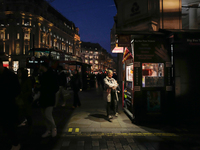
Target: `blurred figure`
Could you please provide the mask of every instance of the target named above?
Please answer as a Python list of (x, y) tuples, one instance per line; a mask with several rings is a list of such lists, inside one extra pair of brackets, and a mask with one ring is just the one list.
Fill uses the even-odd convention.
[(0, 123), (2, 127), (4, 132), (6, 133), (8, 137), (11, 142), (12, 146), (11, 150), (19, 150), (21, 147), (19, 140), (17, 136), (16, 130), (17, 130), (18, 113), (17, 106), (15, 100), (15, 99), (20, 93), (20, 87), (19, 82), (17, 77), (14, 73), (7, 69), (8, 68), (3, 67), (3, 63), (1, 59), (0, 60), (0, 93), (1, 99), (0, 97), (1, 102), (0, 117), (1, 121)]
[(73, 107), (72, 108), (78, 107), (81, 106), (81, 105), (78, 93), (80, 91), (81, 87), (81, 81), (80, 76), (77, 70), (76, 69), (72, 77), (71, 82), (71, 87), (73, 91), (74, 95)]
[(17, 71), (18, 78), (20, 85), (21, 89), (21, 93), (17, 96), (16, 100), (18, 103), (20, 113), (20, 117), (24, 117), (23, 118), (24, 121), (18, 126), (22, 126), (27, 124), (29, 127), (31, 132), (32, 124), (32, 106), (31, 108), (32, 100), (32, 82), (31, 78), (28, 78), (28, 70), (27, 70), (23, 68), (19, 68)]
[(98, 75), (97, 73), (96, 77), (98, 85), (98, 89), (100, 86), (100, 79), (101, 75), (98, 71)]
[(62, 103), (62, 106), (65, 106), (65, 102), (66, 104), (64, 97), (64, 95), (65, 91), (64, 91), (66, 83), (66, 75), (64, 71), (62, 66), (58, 66), (58, 78), (59, 90), (56, 94), (56, 106), (58, 104), (61, 99)]
[(69, 86), (70, 82), (71, 78), (70, 79), (70, 74), (69, 70), (67, 70), (66, 75), (66, 84), (65, 88), (68, 89), (68, 88), (70, 85)]
[(47, 130), (46, 131), (42, 136), (44, 138), (50, 136), (54, 137), (57, 135), (57, 131), (55, 122), (53, 116), (52, 117), (53, 108), (55, 105), (56, 92), (57, 92), (59, 88), (56, 77), (57, 77), (55, 72), (50, 68), (49, 69), (49, 64), (45, 62), (44, 61), (41, 65), (40, 63), (40, 70), (42, 73), (41, 77), (40, 78), (40, 92), (39, 105), (41, 108), (43, 116), (45, 120)]

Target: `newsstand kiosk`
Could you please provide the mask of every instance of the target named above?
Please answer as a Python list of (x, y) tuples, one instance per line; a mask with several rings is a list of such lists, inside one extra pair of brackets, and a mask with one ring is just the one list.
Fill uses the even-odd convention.
[(147, 121), (149, 122), (162, 121), (161, 118), (167, 121), (170, 116), (171, 107), (173, 104), (173, 94), (174, 88), (172, 78), (173, 74), (172, 69), (173, 60), (171, 60), (171, 50), (170, 45), (167, 38), (162, 35), (145, 35), (141, 36), (136, 36), (138, 37), (131, 36), (131, 48), (127, 48), (131, 51), (133, 58), (131, 59), (127, 59), (123, 65), (124, 78), (123, 85), (124, 90), (123, 105), (124, 110), (130, 117), (134, 121), (138, 122)]

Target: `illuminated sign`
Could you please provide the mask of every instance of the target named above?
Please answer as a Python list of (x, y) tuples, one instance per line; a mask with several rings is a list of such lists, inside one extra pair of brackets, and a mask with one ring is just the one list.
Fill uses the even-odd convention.
[(30, 63), (36, 63), (40, 62), (41, 63), (45, 61), (27, 61)]
[(123, 53), (123, 47), (115, 47), (112, 52), (113, 53)]

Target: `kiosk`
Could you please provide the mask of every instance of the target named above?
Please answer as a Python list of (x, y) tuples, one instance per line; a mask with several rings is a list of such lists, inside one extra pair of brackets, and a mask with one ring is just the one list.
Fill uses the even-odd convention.
[(152, 119), (159, 121), (161, 121), (160, 119), (164, 117), (167, 120), (170, 116), (169, 112), (170, 108), (173, 103), (172, 99), (173, 99), (174, 88), (172, 80), (173, 73), (172, 70), (171, 51), (169, 41), (165, 36), (161, 35), (146, 35), (136, 36), (132, 35), (131, 38), (132, 43), (130, 48), (128, 48), (131, 53), (133, 57), (130, 59), (126, 59), (123, 67), (124, 75), (124, 88), (123, 107), (125, 111), (130, 116), (132, 120), (137, 122), (144, 121), (152, 121)]

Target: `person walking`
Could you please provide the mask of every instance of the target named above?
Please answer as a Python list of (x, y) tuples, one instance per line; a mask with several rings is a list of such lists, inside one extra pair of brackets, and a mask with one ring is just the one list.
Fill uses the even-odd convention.
[(1, 97), (0, 99), (1, 103), (0, 116), (0, 124), (2, 127), (4, 132), (7, 134), (8, 138), (11, 142), (12, 147), (11, 150), (20, 150), (21, 146), (16, 132), (17, 132), (18, 113), (17, 106), (15, 100), (15, 99), (20, 93), (20, 85), (16, 74), (11, 71), (3, 66), (3, 63), (0, 57), (0, 93)]
[(20, 117), (23, 117), (23, 122), (18, 126), (22, 126), (27, 124), (29, 128), (30, 133), (31, 133), (32, 127), (32, 82), (31, 78), (28, 77), (28, 73), (27, 69), (21, 68), (20, 67), (17, 71), (18, 78), (20, 85), (21, 89), (21, 93), (17, 96), (16, 100), (18, 103), (18, 105), (20, 113)]
[(113, 72), (112, 70), (108, 70), (107, 74), (108, 74), (104, 79), (105, 88), (103, 89), (105, 89), (104, 93), (104, 97), (107, 102), (107, 106), (106, 108), (107, 114), (107, 118), (110, 123), (112, 121), (109, 119), (112, 119), (111, 112), (110, 114), (111, 101), (113, 101), (115, 94), (116, 96), (115, 89), (116, 89), (118, 85), (115, 79), (111, 77), (113, 76)]
[(62, 105), (60, 106), (65, 106), (66, 102), (65, 101), (64, 95), (65, 93), (65, 89), (64, 91), (66, 84), (67, 80), (66, 82), (66, 75), (64, 71), (62, 66), (58, 66), (58, 78), (59, 90), (56, 94), (56, 104), (57, 102), (56, 106), (58, 104), (61, 99), (61, 101)]
[(40, 64), (40, 72), (42, 73), (40, 79), (40, 92), (39, 105), (41, 108), (43, 116), (45, 120), (47, 130), (46, 131), (42, 136), (44, 138), (50, 136), (54, 137), (57, 135), (57, 131), (56, 126), (54, 119), (52, 115), (53, 109), (55, 105), (56, 92), (57, 92), (59, 88), (56, 76), (56, 73), (50, 68), (48, 63), (46, 62), (42, 62), (44, 63)]
[(77, 70), (75, 70), (71, 80), (71, 87), (73, 91), (74, 95), (74, 99), (72, 108), (78, 107), (81, 106), (80, 99), (79, 100), (79, 95), (78, 94), (81, 88), (81, 83), (80, 76)]

